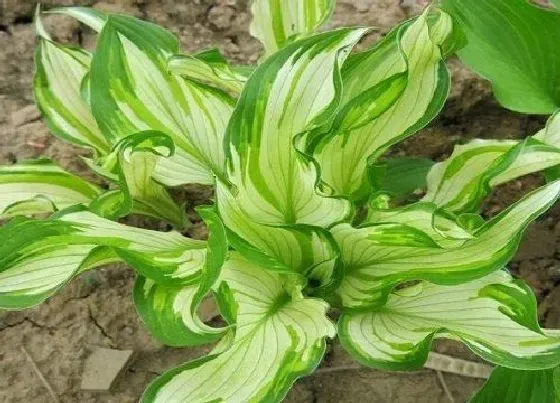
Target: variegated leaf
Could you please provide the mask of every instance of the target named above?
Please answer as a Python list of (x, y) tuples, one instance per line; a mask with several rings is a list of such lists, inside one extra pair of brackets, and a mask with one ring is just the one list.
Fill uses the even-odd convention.
[[(383, 303), (388, 293), (397, 283), (409, 280), (425, 280), (438, 284), (455, 284), (483, 276), (503, 267), (514, 254), (518, 246), (523, 232), (527, 225), (551, 206), (560, 195), (560, 181), (556, 181), (532, 192), (475, 231), (472, 238), (454, 245), (439, 245), (431, 235), (431, 231), (425, 232), (421, 226), (404, 223), (376, 223), (354, 228), (347, 224), (341, 224), (333, 228), (331, 232), (339, 245), (344, 268), (345, 276), (341, 285), (337, 292), (346, 308), (358, 308)], [(426, 222), (423, 226), (431, 225)]]
[[(88, 256), (100, 247), (113, 251), (114, 259), (123, 260), (143, 275), (165, 285), (192, 284), (200, 281), (206, 256), (206, 242), (189, 239), (176, 232), (165, 233), (135, 228), (104, 219), (90, 212), (75, 208), (70, 208), (45, 220), (14, 219), (0, 229), (0, 308), (24, 308), (41, 302), (83, 269), (83, 265), (89, 261)], [(104, 264), (108, 259), (102, 259)]]
[(284, 47), (293, 41), (307, 35), (311, 34), (330, 17), (335, 5), (335, 0), (312, 0), (290, 1), (268, 0), (252, 0), (251, 10), (253, 18), (250, 28), (251, 34), (262, 42), (264, 46), (266, 55), (267, 56)]
[(136, 307), (142, 319), (156, 338), (165, 344), (174, 346), (197, 345), (215, 342), (223, 335), (226, 328), (215, 328), (204, 324), (198, 315), (197, 311), (205, 296), (216, 283), (218, 279), (228, 251), (227, 241), (224, 227), (216, 213), (211, 209), (196, 209), (202, 216), (209, 230), (210, 235), (205, 260), (200, 279), (197, 283), (183, 286), (167, 286), (159, 284), (142, 276), (137, 277), (134, 292), (134, 299)]
[(370, 193), (370, 186), (367, 182), (367, 162), (376, 158), (394, 143), (414, 133), (437, 115), (447, 96), (449, 84), (448, 72), (442, 59), (441, 46), (452, 33), (452, 24), (449, 16), (442, 12), (438, 13), (437, 21), (430, 25), (428, 21), (429, 8), (425, 13), (391, 33), (380, 43), (372, 49), (349, 57), (342, 70), (343, 93), (342, 106), (337, 115), (332, 129), (323, 134), (316, 134), (307, 140), (308, 146), (321, 167), (322, 179), (335, 190), (335, 194), (360, 198)]
[(214, 401), (245, 402), (280, 401), (297, 378), (308, 374), (318, 365), (325, 351), (325, 338), (334, 336), (334, 326), (326, 316), (327, 304), (320, 300), (305, 298), (295, 290), (291, 296), (286, 292), (282, 276), (270, 272), (233, 254), (224, 267), (221, 277), (230, 298), (234, 301), (236, 325), (234, 338), (227, 349), (181, 366), (162, 375), (149, 386), (142, 399), (143, 403), (154, 402), (171, 402), (188, 401), (193, 403)]
[(423, 282), (398, 290), (391, 294), (386, 304), (368, 311), (342, 314), (339, 324), (339, 336), (344, 348), (363, 364), (383, 369), (398, 370), (419, 368), (426, 360), (434, 338), (445, 337), (462, 341), (473, 351), (488, 361), (511, 368), (536, 370), (555, 367), (560, 361), (560, 337), (545, 335), (539, 327), (536, 312), (536, 300), (531, 290), (521, 282), (514, 280), (506, 271), (497, 271), (483, 278), (463, 284), (451, 286), (436, 285)]
[(228, 178), (234, 188), (235, 204), (253, 221), (264, 224), (306, 224), (325, 226), (345, 218), (351, 211), (350, 204), (342, 200), (322, 196), (317, 186), (318, 172), (314, 163), (293, 146), (298, 137), (326, 122), (337, 106), (340, 93), (340, 87), (338, 66), (343, 62), (349, 51), (364, 33), (363, 29), (343, 29), (313, 36), (290, 45), (271, 57), (257, 68), (249, 78), (228, 126), (226, 142), (228, 165)]
[(43, 36), (39, 42), (35, 56), (35, 71), (33, 88), (36, 102), (53, 134), (76, 145), (91, 147), (99, 154), (103, 154), (109, 150), (109, 144), (95, 121), (88, 104), (81, 96), (81, 85), (89, 69), (91, 59), (91, 55), (84, 50), (71, 48), (60, 45)]
[[(122, 204), (129, 207), (124, 207), (118, 212), (117, 216), (128, 214), (130, 210), (170, 222), (178, 229), (184, 228), (187, 222), (184, 209), (175, 202), (168, 193), (164, 186), (154, 180), (156, 166), (161, 158), (169, 158), (174, 152), (174, 145), (170, 137), (160, 132), (154, 131), (145, 131), (130, 135), (119, 141), (110, 154), (99, 160), (102, 170), (114, 173), (120, 185)], [(118, 205), (119, 200), (111, 199), (109, 203)]]
[(101, 31), (106, 20), (106, 15), (102, 12), (96, 9), (89, 7), (77, 7), (70, 6), (66, 7), (58, 7), (51, 9), (45, 13), (50, 14), (48, 13), (66, 15), (74, 18), (84, 24), (88, 26), (97, 32)]
[(77, 204), (88, 204), (100, 194), (100, 189), (80, 178), (64, 170), (47, 159), (28, 161), (13, 165), (0, 167), (0, 219), (20, 215), (29, 215), (43, 213), (50, 213), (58, 209), (62, 209)]
[(247, 79), (246, 76), (238, 73), (229, 66), (227, 61), (217, 49), (208, 50), (191, 56), (183, 55), (177, 55), (170, 58), (168, 64), (168, 68), (171, 72), (182, 75), (187, 78), (219, 89), (225, 91), (234, 96), (239, 96)]
[(514, 140), (475, 140), (465, 145), (455, 147), (453, 154), (446, 160), (435, 165), (430, 171), (427, 178), (428, 190), (423, 200), (433, 203), (452, 212), (477, 212), (481, 202), (490, 192), (493, 187), (529, 173), (537, 172), (560, 164), (560, 149), (555, 146), (545, 144), (534, 138), (528, 138), (521, 143)]
[(158, 26), (126, 16), (110, 15), (101, 32), (91, 69), (91, 100), (93, 113), (105, 134), (116, 141), (139, 131), (156, 130), (169, 135), (175, 144), (176, 152), (172, 157), (158, 159), (153, 178), (169, 186), (195, 182), (213, 185), (213, 176), (223, 174), (224, 153), (222, 141), (226, 126), (233, 107), (233, 100), (225, 93), (168, 72), (167, 59), (179, 51), (178, 40), (171, 34)]

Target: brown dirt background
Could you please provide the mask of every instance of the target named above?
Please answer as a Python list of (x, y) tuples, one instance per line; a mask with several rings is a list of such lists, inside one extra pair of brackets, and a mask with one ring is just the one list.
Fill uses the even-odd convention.
[[(136, 402), (146, 385), (158, 374), (206, 352), (208, 348), (175, 349), (163, 346), (154, 340), (140, 323), (130, 298), (135, 274), (127, 267), (110, 267), (86, 274), (75, 280), (63, 291), (40, 306), (23, 312), (0, 312), (0, 402), (50, 402), (49, 396), (20, 348), (24, 345), (63, 402)], [(29, 0), (0, 0), (0, 163), (9, 164), (25, 159), (48, 155), (67, 168), (91, 179), (92, 175), (77, 157), (84, 151), (63, 143), (50, 135), (33, 104), (32, 89), (34, 34), (31, 23), (35, 1)], [(218, 47), (232, 62), (253, 63), (258, 59), (260, 45), (248, 35), (249, 16), (247, 0), (114, 0), (110, 1), (72, 0), (45, 1), (44, 6), (70, 4), (91, 5), (107, 11), (128, 13), (163, 25), (178, 35), (186, 53), (209, 47)], [(439, 160), (449, 155), (454, 145), (475, 138), (520, 138), (533, 133), (544, 123), (544, 118), (517, 114), (501, 109), (492, 98), (490, 86), (460, 65), (456, 59), (448, 62), (453, 74), (453, 88), (442, 115), (423, 131), (394, 150), (395, 154), (422, 155)], [(285, 401), (294, 403), (375, 402), (449, 402), (435, 372), (427, 370), (404, 373), (391, 373), (365, 369), (334, 372), (320, 372), (297, 382)], [(560, 210), (557, 206), (531, 227), (519, 252), (510, 267), (533, 287), (539, 300), (539, 315), (542, 325), (560, 328), (560, 227), (557, 223)], [(379, 38), (392, 26), (417, 11), (411, 1), (401, 0), (339, 0), (330, 26), (363, 25), (376, 27), (371, 38)], [(81, 392), (80, 385), (84, 361), (97, 346), (134, 350), (137, 357), (110, 393)], [(95, 42), (95, 35), (68, 18), (49, 15), (44, 22), (57, 41), (77, 43), (90, 49)], [(539, 176), (530, 176), (501, 187), (485, 203), (485, 212), (489, 217), (543, 181)], [(445, 380), (456, 402), (466, 401), (482, 382), (445, 373)], [(327, 367), (348, 365), (352, 360), (333, 342), (322, 366)], [(477, 359), (463, 347), (449, 342), (439, 342), (436, 347), (438, 351), (470, 359)], [(194, 186), (184, 190), (190, 207), (209, 198), (209, 190)], [(190, 236), (204, 238), (206, 230), (198, 223), (190, 232)]]

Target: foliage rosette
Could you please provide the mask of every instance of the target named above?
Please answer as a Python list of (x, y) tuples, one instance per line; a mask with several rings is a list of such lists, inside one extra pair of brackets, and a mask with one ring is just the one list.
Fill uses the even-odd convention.
[[(96, 49), (91, 53), (54, 42), (41, 24), (39, 8), (36, 17), (38, 40), (34, 86), (36, 101), (53, 134), (91, 151), (86, 163), (109, 184), (102, 189), (43, 159), (0, 168), (0, 219), (8, 221), (0, 228), (0, 309), (24, 309), (44, 301), (82, 272), (120, 261), (138, 272), (133, 297), (139, 316), (157, 340), (174, 347), (216, 344), (208, 355), (171, 370), (155, 379), (143, 394), (142, 402), (280, 402), (297, 379), (311, 373), (321, 362), (328, 340), (337, 336), (350, 355), (365, 366), (396, 371), (422, 368), (436, 338), (456, 339), (498, 368), (473, 402), (494, 401), (500, 389), (510, 388), (509, 402), (558, 401), (558, 367), (560, 363), (560, 334), (538, 326), (535, 294), (507, 271), (507, 264), (516, 251), (526, 227), (554, 204), (560, 195), (557, 167), (560, 163), (560, 115), (554, 113), (541, 131), (522, 140), (476, 140), (457, 146), (449, 158), (437, 163), (421, 158), (387, 158), (387, 150), (429, 124), (443, 107), (451, 82), (445, 59), (456, 52), (468, 63), (480, 62), (472, 47), (467, 15), (456, 15), (456, 1), (445, 1), (442, 10), (432, 5), (362, 52), (353, 50), (369, 29), (345, 28), (317, 32), (333, 11), (334, 0), (291, 2), (253, 0), (251, 33), (263, 43), (264, 55), (258, 66), (232, 66), (216, 49), (183, 55), (177, 39), (162, 27), (124, 15), (107, 15), (92, 9), (75, 7), (48, 10), (75, 18), (99, 33)], [(481, 217), (481, 202), (500, 184), (534, 172), (545, 172), (548, 181), (491, 219)], [(209, 229), (208, 240), (187, 239), (180, 231), (190, 225), (173, 189), (191, 183), (215, 186), (215, 203), (195, 210)], [(516, 110), (552, 112), (553, 98), (539, 86), (527, 100), (534, 109), (512, 104), (511, 94), (494, 81), (499, 101)], [(139, 214), (166, 221), (172, 229), (165, 233), (126, 225), (129, 214)], [(205, 323), (198, 308), (210, 298), (217, 305), (221, 321)], [(423, 197), (411, 203), (411, 193), (424, 187)], [(512, 10), (502, 13), (517, 22)]]

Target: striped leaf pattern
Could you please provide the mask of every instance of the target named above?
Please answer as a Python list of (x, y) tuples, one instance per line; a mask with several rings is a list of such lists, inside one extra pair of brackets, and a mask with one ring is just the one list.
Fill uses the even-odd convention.
[(335, 5), (335, 0), (311, 0), (291, 1), (269, 0), (252, 0), (251, 10), (253, 18), (250, 28), (251, 34), (262, 42), (265, 49), (266, 56), (269, 56), (278, 50), (284, 47), (293, 41), (307, 35), (311, 34), (330, 17)]
[(521, 368), (534, 370), (552, 368), (560, 362), (560, 337), (545, 335), (538, 325), (536, 313), (536, 299), (528, 287), (515, 280), (505, 271), (497, 271), (481, 279), (454, 286), (435, 285), (422, 282), (394, 292), (384, 306), (368, 311), (344, 314), (340, 319), (338, 333), (343, 346), (359, 361), (370, 366), (393, 370), (418, 368), (425, 362), (434, 338), (447, 337), (462, 341), (474, 352), (491, 362), (510, 368)]
[(153, 177), (163, 184), (171, 186), (187, 183), (213, 184), (213, 175), (223, 174), (224, 153), (222, 143), (227, 122), (233, 108), (233, 100), (225, 93), (205, 85), (186, 80), (182, 77), (168, 72), (167, 59), (179, 51), (177, 38), (160, 27), (128, 17), (110, 15), (100, 34), (96, 51), (91, 68), (91, 100), (93, 113), (105, 134), (115, 141), (140, 131), (157, 130), (167, 135), (173, 140), (176, 150), (175, 155), (158, 160)]
[(0, 166), (0, 219), (6, 218), (18, 215), (30, 215), (42, 213), (50, 213), (77, 204), (88, 204), (100, 194), (100, 189), (80, 178), (64, 170), (49, 160), (45, 159), (29, 161), (10, 166)]
[(384, 302), (388, 292), (398, 283), (407, 280), (425, 280), (438, 284), (456, 284), (485, 275), (503, 267), (517, 250), (523, 231), (529, 223), (549, 208), (560, 197), (560, 181), (556, 181), (532, 192), (474, 232), (472, 239), (468, 239), (461, 244), (444, 248), (437, 244), (430, 234), (408, 224), (367, 224), (355, 229), (348, 224), (341, 224), (333, 228), (331, 232), (339, 245), (341, 256), (345, 269), (345, 276), (338, 292), (344, 306), (351, 308), (375, 305)]
[(212, 208), (197, 209), (200, 213), (209, 229), (210, 234), (204, 263), (199, 281), (190, 284), (179, 286), (166, 286), (141, 276), (137, 278), (134, 290), (134, 301), (139, 314), (154, 336), (167, 345), (180, 346), (205, 344), (217, 341), (225, 332), (226, 328), (214, 328), (203, 323), (198, 315), (197, 310), (205, 297), (215, 284), (220, 276), (222, 266), (226, 258), (228, 250), (225, 229), (218, 216)]
[(154, 173), (159, 158), (168, 157), (174, 153), (174, 145), (172, 140), (165, 134), (155, 131), (144, 131), (125, 137), (116, 145), (111, 153), (102, 159), (104, 169), (115, 174), (118, 179), (124, 200), (119, 203), (130, 206), (119, 213), (121, 215), (127, 214), (130, 210), (170, 222), (178, 229), (184, 228), (186, 221), (184, 209), (176, 204), (164, 187), (154, 179)]
[(527, 174), (542, 171), (560, 164), (560, 149), (556, 145), (546, 144), (538, 139), (548, 136), (552, 142), (552, 126), (542, 132), (521, 142), (513, 140), (475, 140), (465, 145), (455, 147), (453, 154), (446, 160), (433, 166), (427, 177), (428, 190), (422, 201), (431, 202), (449, 211), (458, 213), (478, 211), (481, 202), (491, 191), (496, 186)]
[(170, 58), (167, 66), (170, 72), (179, 74), (189, 79), (217, 88), (237, 97), (242, 90), (247, 78), (246, 76), (237, 72), (229, 66), (227, 61), (217, 48), (193, 55), (177, 55)]
[[(75, 275), (86, 268), (95, 267), (99, 247), (112, 252), (110, 261), (123, 260), (144, 276), (165, 285), (193, 284), (200, 281), (207, 254), (207, 243), (186, 238), (177, 232), (164, 233), (130, 227), (104, 219), (92, 213), (79, 208), (73, 207), (45, 220), (14, 219), (0, 229), (0, 237), (2, 250), (0, 264), (0, 308), (23, 308), (37, 304), (52, 294)], [(102, 256), (101, 262), (104, 264), (109, 260)]]
[(297, 292), (287, 295), (282, 276), (270, 272), (233, 254), (223, 268), (221, 279), (235, 303), (236, 321), (235, 336), (230, 346), (224, 352), (208, 356), (183, 365), (164, 374), (150, 385), (142, 398), (143, 403), (180, 401), (199, 402), (218, 401), (241, 402), (281, 401), (292, 384), (298, 377), (308, 374), (317, 366), (325, 351), (325, 337), (334, 337), (335, 327), (326, 316), (327, 304), (321, 300), (305, 298)]
[(440, 12), (436, 22), (430, 26), (428, 22), (428, 10), (413, 22), (404, 24), (385, 38), (382, 42), (370, 50), (351, 56), (345, 64), (341, 72), (344, 91), (341, 108), (336, 117), (332, 130), (326, 134), (314, 136), (307, 142), (322, 170), (322, 179), (335, 190), (336, 194), (357, 198), (367, 195), (370, 190), (367, 181), (368, 158), (376, 158), (394, 143), (412, 134), (425, 125), (439, 112), (447, 95), (449, 83), (448, 73), (442, 58), (440, 47), (453, 30), (449, 16)]
[(108, 151), (109, 145), (105, 137), (99, 128), (86, 101), (81, 97), (81, 86), (89, 70), (91, 55), (84, 50), (65, 47), (43, 37), (39, 42), (35, 56), (35, 72), (33, 86), (36, 103), (52, 132), (63, 139), (77, 145), (89, 147), (101, 154)]
[(236, 204), (254, 221), (264, 224), (309, 224), (319, 226), (326, 226), (343, 219), (350, 213), (350, 204), (342, 200), (322, 196), (317, 188), (318, 172), (312, 161), (293, 146), (298, 137), (324, 123), (336, 107), (340, 91), (338, 67), (344, 60), (350, 49), (364, 33), (363, 29), (343, 29), (309, 37), (285, 48), (268, 59), (253, 72), (246, 85), (229, 123), (226, 141), (228, 164), (228, 180), (234, 185)]

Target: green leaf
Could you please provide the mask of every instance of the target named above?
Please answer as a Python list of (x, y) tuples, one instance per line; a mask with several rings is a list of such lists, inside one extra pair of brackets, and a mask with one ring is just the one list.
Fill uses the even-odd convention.
[(110, 15), (99, 36), (97, 49), (91, 65), (91, 100), (93, 113), (105, 134), (112, 138), (113, 142), (140, 131), (155, 130), (167, 135), (174, 141), (176, 152), (172, 157), (159, 159), (154, 172), (154, 178), (165, 185), (174, 186), (186, 183), (213, 184), (213, 175), (223, 174), (224, 153), (222, 141), (227, 123), (233, 107), (233, 100), (225, 93), (168, 72), (167, 59), (179, 51), (178, 40), (171, 34), (158, 26), (126, 16)]
[(311, 34), (330, 17), (335, 5), (335, 0), (304, 0), (296, 2), (292, 1), (270, 0), (252, 0), (251, 10), (253, 18), (250, 28), (251, 34), (255, 37), (264, 45), (266, 56), (269, 56), (278, 50), (286, 46), (295, 40), (305, 36)]
[(139, 275), (136, 281), (134, 291), (134, 301), (139, 314), (144, 322), (156, 338), (165, 344), (175, 346), (197, 345), (215, 342), (222, 336), (226, 328), (215, 328), (205, 325), (198, 316), (197, 310), (203, 299), (218, 280), (228, 249), (225, 230), (217, 214), (211, 209), (198, 209), (210, 231), (206, 259), (202, 269), (201, 280), (197, 283), (184, 286), (164, 286)]
[(499, 102), (507, 108), (524, 113), (549, 114), (555, 111), (560, 105), (560, 56), (556, 50), (560, 39), (560, 14), (554, 10), (539, 7), (526, 0), (443, 0), (442, 8), (451, 15), (464, 32), (469, 43), (458, 53), (462, 61), (478, 73), (492, 82), (494, 93)]
[[(330, 131), (308, 138), (308, 146), (321, 167), (322, 179), (335, 190), (335, 194), (356, 198), (362, 198), (372, 193), (367, 181), (367, 163), (375, 160), (393, 144), (413, 134), (432, 120), (443, 106), (449, 87), (449, 76), (442, 57), (441, 45), (452, 32), (450, 17), (439, 11), (436, 23), (428, 24), (429, 9), (415, 20), (401, 25), (387, 36), (374, 48), (349, 57), (342, 70), (343, 93), (342, 106)], [(367, 113), (362, 113), (365, 106)]]
[(123, 260), (142, 275), (162, 284), (171, 286), (199, 283), (207, 253), (206, 242), (189, 239), (176, 232), (165, 233), (135, 228), (104, 219), (90, 212), (73, 207), (44, 220), (14, 219), (0, 229), (0, 308), (24, 308), (40, 303), (82, 270), (84, 262), (99, 247), (111, 250), (116, 259)]
[(0, 219), (20, 215), (29, 215), (43, 213), (50, 213), (58, 209), (62, 209), (77, 204), (88, 204), (100, 194), (100, 190), (95, 186), (76, 176), (67, 172), (47, 159), (40, 159), (21, 163), (14, 165), (0, 167)]
[(404, 157), (402, 158), (392, 158), (384, 161), (374, 166), (370, 167), (371, 182), (375, 190), (389, 194), (393, 196), (400, 197), (406, 196), (412, 193), (416, 190), (426, 187), (426, 175), (435, 162), (427, 158), (409, 157)]
[(187, 78), (227, 92), (235, 96), (239, 96), (247, 79), (247, 77), (232, 70), (223, 56), (216, 48), (208, 51), (202, 52), (191, 56), (181, 55), (172, 56), (169, 60), (168, 64), (168, 68), (170, 72), (181, 75)]
[(86, 101), (81, 96), (80, 88), (83, 80), (89, 70), (91, 55), (83, 50), (66, 47), (55, 43), (45, 38), (41, 38), (35, 52), (35, 72), (33, 84), (34, 93), (36, 102), (51, 131), (57, 136), (76, 145), (90, 147), (100, 154), (107, 152), (109, 148), (108, 142), (99, 128)]
[(470, 403), (492, 403), (502, 401), (510, 403), (558, 403), (560, 400), (560, 389), (555, 387), (554, 379), (555, 373), (560, 373), (560, 367), (553, 369), (526, 371), (499, 367), (494, 370), (489, 379), (484, 385), (482, 389), (470, 400)]
[(493, 187), (529, 173), (537, 172), (560, 164), (560, 148), (545, 144), (536, 139), (538, 135), (520, 142), (512, 140), (475, 140), (465, 145), (456, 146), (452, 155), (446, 160), (433, 166), (427, 176), (428, 190), (423, 200), (431, 202), (452, 212), (478, 212), (481, 202), (491, 191)]
[(357, 360), (368, 366), (392, 370), (420, 368), (426, 360), (434, 338), (447, 337), (463, 342), (474, 352), (490, 362), (511, 368), (522, 369), (545, 369), (555, 367), (560, 359), (560, 337), (545, 335), (539, 327), (536, 312), (536, 300), (529, 287), (513, 279), (506, 271), (497, 271), (483, 278), (467, 283), (451, 286), (436, 285), (423, 282), (395, 291), (384, 306), (361, 312), (344, 313), (340, 319), (338, 332), (342, 345)]
[(326, 226), (343, 219), (351, 212), (351, 205), (343, 200), (326, 197), (318, 185), (318, 172), (314, 163), (294, 146), (298, 137), (328, 121), (332, 113), (337, 107), (340, 92), (339, 67), (351, 48), (364, 33), (364, 29), (342, 29), (313, 36), (290, 45), (273, 55), (257, 68), (249, 78), (230, 121), (226, 137), (228, 179), (233, 185), (236, 205), (253, 221), (263, 224), (309, 224), (319, 226)]
[(285, 292), (282, 277), (268, 271), (233, 254), (223, 268), (222, 279), (227, 285), (236, 306), (236, 328), (234, 340), (226, 350), (188, 363), (166, 373), (154, 381), (143, 395), (142, 402), (188, 401), (193, 403), (215, 401), (248, 402), (269, 402), (281, 401), (295, 380), (299, 377), (309, 374), (319, 363), (325, 351), (325, 337), (333, 337), (335, 333), (333, 325), (326, 316), (327, 304), (321, 300), (306, 298), (297, 293), (290, 295)]
[[(501, 268), (509, 261), (517, 249), (523, 232), (527, 225), (548, 209), (560, 195), (560, 181), (556, 181), (532, 192), (475, 231), (472, 238), (449, 245), (439, 245), (436, 238), (432, 238), (430, 231), (426, 232), (417, 225), (412, 226), (407, 223), (383, 223), (366, 224), (356, 229), (347, 224), (340, 224), (331, 230), (333, 236), (339, 245), (341, 256), (344, 266), (345, 276), (341, 285), (337, 291), (345, 307), (354, 308), (376, 305), (383, 303), (391, 289), (400, 282), (411, 280), (424, 280), (443, 285), (455, 284), (481, 277)], [(428, 226), (433, 221), (427, 216), (428, 221), (422, 226)]]

